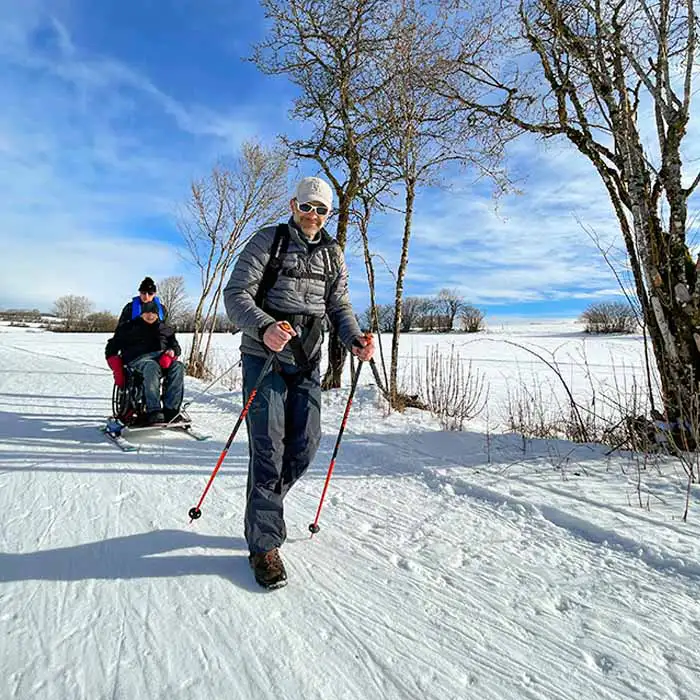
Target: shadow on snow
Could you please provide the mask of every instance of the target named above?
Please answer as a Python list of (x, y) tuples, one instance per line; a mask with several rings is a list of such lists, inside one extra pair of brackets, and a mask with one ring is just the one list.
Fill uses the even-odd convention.
[[(246, 542), (240, 538), (204, 535), (180, 530), (158, 530), (149, 532), (97, 541), (79, 545), (29, 553), (0, 553), (0, 582), (35, 580), (60, 581), (75, 581), (91, 579), (127, 579), (184, 576), (217, 575), (245, 588), (255, 591), (260, 590), (253, 582), (248, 563)], [(164, 556), (153, 556), (186, 548), (203, 548), (233, 550), (230, 554), (220, 555), (188, 554)]]

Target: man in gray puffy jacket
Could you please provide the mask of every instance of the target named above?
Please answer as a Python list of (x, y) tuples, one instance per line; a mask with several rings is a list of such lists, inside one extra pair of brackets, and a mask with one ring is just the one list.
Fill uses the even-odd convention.
[(342, 343), (362, 361), (370, 361), (374, 352), (373, 338), (362, 334), (351, 307), (347, 285), (348, 274), (342, 250), (323, 227), (331, 212), (333, 195), (329, 184), (317, 177), (307, 177), (300, 181), (290, 202), (292, 215), (287, 223), (264, 228), (254, 234), (239, 257), (224, 291), (225, 306), (230, 319), (242, 332), (243, 398), (246, 402), (271, 351), (276, 354), (272, 369), (263, 379), (246, 417), (250, 449), (250, 456), (245, 517), (245, 535), (250, 553), (249, 559), (258, 583), (267, 588), (277, 588), (286, 584), (287, 576), (278, 551), (287, 537), (283, 513), (283, 499), (291, 487), (306, 470), (316, 454), (321, 436), (320, 420), (321, 394), (319, 365), (322, 343), (321, 327), (325, 316), (333, 324)]

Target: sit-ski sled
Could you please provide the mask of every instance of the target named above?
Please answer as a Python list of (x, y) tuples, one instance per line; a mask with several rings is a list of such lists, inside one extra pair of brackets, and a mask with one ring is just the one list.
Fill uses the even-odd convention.
[(100, 426), (99, 430), (123, 451), (127, 452), (138, 451), (139, 446), (129, 441), (123, 434), (161, 430), (174, 430), (182, 432), (198, 441), (205, 441), (212, 437), (196, 430), (192, 427), (192, 423), (189, 418), (181, 419), (176, 422), (166, 422), (147, 425), (127, 425), (117, 419), (110, 417), (104, 426)]

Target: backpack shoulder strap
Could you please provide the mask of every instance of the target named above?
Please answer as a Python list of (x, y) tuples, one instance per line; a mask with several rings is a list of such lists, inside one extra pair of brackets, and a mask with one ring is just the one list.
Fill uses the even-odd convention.
[(164, 321), (165, 320), (164, 309), (162, 305), (161, 300), (156, 296), (153, 301), (154, 301), (158, 309), (158, 313), (160, 321)]
[(342, 250), (335, 240), (333, 244), (324, 249), (324, 268), (326, 276), (326, 282), (325, 295), (327, 299), (341, 267)]
[(131, 318), (132, 320), (138, 318), (141, 314), (141, 304), (140, 295), (132, 298), (132, 307)]
[(282, 264), (282, 260), (288, 249), (290, 237), (287, 223), (278, 224), (270, 251), (270, 257), (263, 273), (255, 298), (256, 305), (261, 307), (268, 293), (272, 288), (276, 282), (279, 275)]

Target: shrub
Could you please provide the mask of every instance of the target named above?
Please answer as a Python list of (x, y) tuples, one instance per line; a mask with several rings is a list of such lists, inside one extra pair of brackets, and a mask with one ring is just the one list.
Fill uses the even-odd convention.
[(464, 305), (459, 314), (460, 326), (463, 331), (470, 333), (479, 332), (483, 330), (484, 314), (481, 310), (471, 305)]
[(637, 321), (633, 308), (627, 303), (619, 302), (596, 303), (588, 307), (581, 316), (581, 321), (585, 323), (585, 333), (634, 333), (637, 329)]
[(472, 367), (471, 360), (465, 365), (453, 345), (448, 356), (442, 354), (438, 345), (428, 351), (423, 370), (416, 372), (420, 400), (438, 419), (445, 430), (463, 431), (465, 422), (477, 416), (484, 408), (488, 392), (483, 375)]

